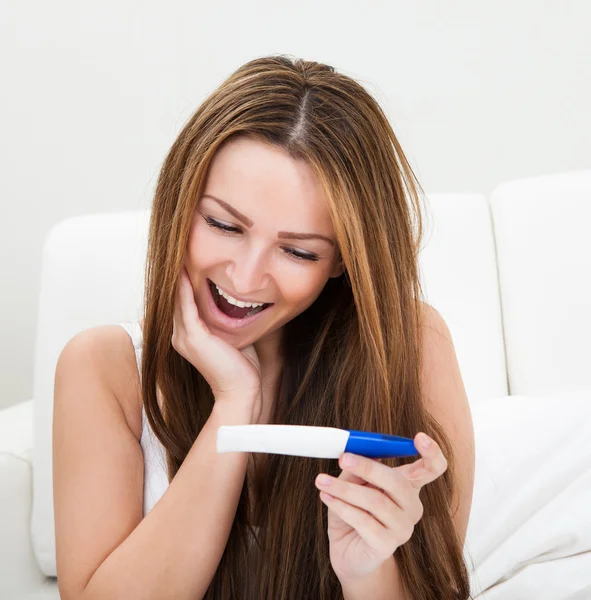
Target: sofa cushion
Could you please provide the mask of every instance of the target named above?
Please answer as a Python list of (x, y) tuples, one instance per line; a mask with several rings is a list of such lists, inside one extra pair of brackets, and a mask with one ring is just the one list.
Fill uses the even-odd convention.
[(591, 334), (591, 238), (589, 231), (591, 220), (591, 169), (582, 171), (522, 179), (501, 184), (492, 192), (490, 200), (495, 233), (508, 372), (509, 392), (513, 395), (520, 394), (533, 395), (575, 391), (591, 387), (591, 353), (589, 349)]
[(33, 400), (28, 400), (10, 406), (0, 410), (0, 453), (8, 453), (16, 457), (24, 458), (28, 460), (32, 459), (33, 437)]

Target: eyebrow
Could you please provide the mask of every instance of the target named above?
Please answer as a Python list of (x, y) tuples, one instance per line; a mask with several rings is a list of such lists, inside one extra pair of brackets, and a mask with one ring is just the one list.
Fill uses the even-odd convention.
[[(253, 221), (248, 218), (228, 203), (216, 197), (209, 194), (203, 194), (202, 197), (210, 198), (216, 202), (229, 213), (239, 220), (250, 229), (254, 225)], [(320, 234), (302, 233), (289, 232), (285, 231), (279, 231), (277, 238), (298, 239), (320, 239), (326, 241), (334, 247), (336, 243), (330, 238)]]

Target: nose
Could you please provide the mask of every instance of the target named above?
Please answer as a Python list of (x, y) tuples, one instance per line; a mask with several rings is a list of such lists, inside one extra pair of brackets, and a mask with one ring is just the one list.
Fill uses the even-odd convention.
[(269, 274), (263, 249), (251, 248), (244, 249), (229, 266), (227, 272), (228, 278), (233, 284), (235, 292), (238, 296), (251, 296), (266, 288)]

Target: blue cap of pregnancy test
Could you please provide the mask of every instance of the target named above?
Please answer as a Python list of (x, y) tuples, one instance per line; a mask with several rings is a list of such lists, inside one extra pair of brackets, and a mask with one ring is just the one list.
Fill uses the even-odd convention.
[(345, 448), (345, 452), (361, 455), (372, 458), (381, 458), (411, 456), (415, 456), (420, 455), (412, 439), (399, 436), (354, 430), (349, 430), (349, 437)]

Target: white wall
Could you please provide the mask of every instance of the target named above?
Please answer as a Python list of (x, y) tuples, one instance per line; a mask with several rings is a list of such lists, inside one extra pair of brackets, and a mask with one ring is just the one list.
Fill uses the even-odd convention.
[(45, 234), (56, 222), (77, 214), (149, 207), (160, 164), (179, 130), (201, 100), (238, 66), (256, 56), (280, 52), (328, 63), (365, 83), (382, 103), (427, 192), (475, 191), (489, 193), (501, 180), (591, 167), (591, 5), (586, 0), (555, 2), (535, 0), (484, 2), (466, 1), (348, 1), (336, 0), (285, 2), (273, 0), (242, 2), (138, 2), (107, 0), (91, 3), (70, 0), (32, 1), (3, 0), (0, 9), (0, 286), (0, 407), (30, 398), (42, 244)]

